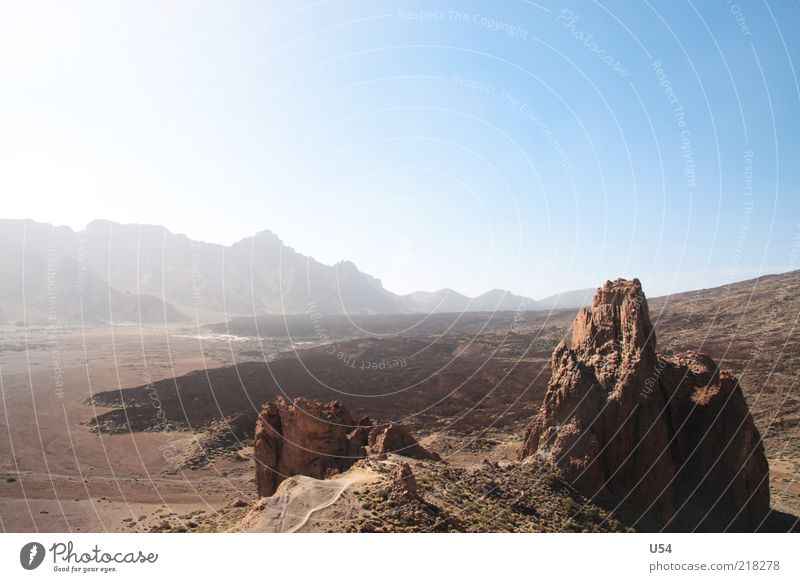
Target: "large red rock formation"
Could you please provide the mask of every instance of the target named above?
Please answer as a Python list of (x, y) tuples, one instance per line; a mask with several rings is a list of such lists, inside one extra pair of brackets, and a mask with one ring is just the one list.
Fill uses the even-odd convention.
[(420, 446), (406, 426), (395, 424), (379, 425), (366, 416), (356, 424), (340, 401), (324, 402), (297, 397), (292, 404), (280, 397), (275, 401), (263, 405), (256, 424), (254, 454), (256, 465), (256, 485), (260, 496), (271, 496), (283, 480), (290, 476), (300, 474), (319, 479), (348, 470), (359, 458), (392, 452), (405, 456), (423, 459), (438, 459), (438, 455), (429, 452)]
[(702, 354), (658, 354), (646, 299), (638, 280), (618, 280), (598, 288), (590, 310), (581, 309), (574, 323), (571, 349), (563, 341), (552, 354), (552, 374), (546, 397), (520, 449), (520, 458), (535, 455), (553, 465), (585, 495), (610, 504), (631, 517), (631, 524), (646, 529), (754, 531), (769, 512), (768, 467), (762, 443), (737, 380), (727, 372), (720, 372), (712, 359)]
[(301, 474), (323, 479), (328, 469), (345, 470), (349, 466), (347, 434), (352, 431), (355, 423), (340, 402), (323, 403), (298, 397), (291, 405), (282, 398), (278, 399), (263, 406), (256, 424), (254, 455), (256, 460), (256, 482), (259, 493), (263, 496), (272, 494), (280, 482), (290, 475)]

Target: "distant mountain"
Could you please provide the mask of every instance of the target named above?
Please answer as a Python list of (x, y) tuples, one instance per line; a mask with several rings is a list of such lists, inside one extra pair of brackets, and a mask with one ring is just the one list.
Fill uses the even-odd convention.
[(534, 300), (528, 297), (515, 295), (508, 291), (499, 289), (491, 290), (472, 299), (451, 289), (444, 289), (434, 292), (419, 291), (401, 297), (405, 306), (411, 313), (483, 312), (481, 311), (523, 311), (546, 310), (581, 307), (590, 305), (595, 289), (591, 288), (566, 292), (548, 297), (542, 300)]
[(538, 309), (548, 309), (548, 310), (585, 307), (591, 305), (592, 299), (596, 291), (594, 287), (585, 289), (573, 290), (553, 295), (536, 302)]
[[(5, 313), (16, 311), (10, 308), (25, 302), (33, 308), (47, 288), (47, 261), (59, 272), (72, 260), (80, 265), (73, 277), (82, 277), (92, 289), (102, 285), (112, 290), (111, 308), (127, 319), (138, 321), (138, 314), (114, 294), (138, 304), (146, 303), (156, 320), (184, 318), (198, 310), (226, 315), (262, 313), (299, 313), (309, 311), (324, 313), (393, 313), (406, 311), (399, 297), (383, 289), (380, 281), (361, 272), (350, 261), (326, 266), (287, 247), (271, 232), (265, 231), (229, 246), (195, 241), (159, 226), (143, 225), (124, 225), (102, 220), (93, 221), (82, 231), (22, 220), (0, 220), (0, 240), (4, 248), (0, 268), (5, 285), (0, 297)], [(113, 319), (107, 306), (98, 305), (92, 314), (103, 320)], [(23, 302), (21, 287), (23, 269), (26, 275), (28, 294)], [(60, 285), (58, 293), (66, 295), (68, 286)], [(90, 292), (84, 284), (84, 297)]]
[(112, 288), (86, 269), (75, 256), (69, 255), (69, 238), (64, 231), (34, 229), (25, 239), (28, 244), (24, 247), (5, 238), (5, 228), (0, 230), (0, 322), (17, 322), (61, 324), (81, 321), (88, 324), (103, 321), (175, 322), (188, 319), (172, 306), (151, 295), (126, 293)]
[(538, 302), (526, 297), (515, 295), (506, 290), (494, 289), (476, 297), (473, 301), (470, 307), (470, 311), (521, 311), (538, 309)]
[(538, 309), (537, 302), (529, 298), (515, 295), (505, 290), (495, 289), (473, 298), (464, 295), (448, 288), (434, 292), (418, 291), (401, 297), (404, 305), (409, 312), (416, 313), (478, 312), (483, 311), (509, 311)]
[[(204, 313), (222, 317), (279, 313), (361, 314), (432, 313), (549, 309), (556, 301), (541, 303), (497, 288), (472, 299), (447, 288), (433, 293), (422, 291), (401, 296), (386, 290), (380, 280), (360, 271), (353, 263), (345, 260), (330, 267), (297, 252), (267, 230), (228, 246), (191, 240), (185, 235), (175, 234), (160, 226), (116, 223), (104, 220), (92, 221), (83, 231), (26, 220), (0, 220), (0, 311), (7, 320), (21, 318), (24, 305), (29, 321), (39, 321), (54, 311), (64, 319), (112, 321), (176, 321)], [(574, 307), (576, 300), (570, 299), (557, 307)]]

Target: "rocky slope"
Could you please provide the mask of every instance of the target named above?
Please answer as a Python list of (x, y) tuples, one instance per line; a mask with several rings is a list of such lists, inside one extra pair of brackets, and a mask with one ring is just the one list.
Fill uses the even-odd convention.
[(244, 517), (230, 526), (231, 531), (264, 532), (615, 532), (629, 531), (613, 514), (587, 499), (546, 466), (536, 462), (477, 460), (466, 467), (455, 467), (444, 463), (390, 455), (359, 460), (348, 471), (320, 481), (306, 476), (294, 476), (282, 481), (273, 496), (263, 497), (254, 503)]
[(583, 494), (621, 509), (651, 529), (756, 531), (769, 513), (769, 473), (764, 448), (736, 378), (720, 370), (711, 358), (699, 353), (657, 354), (655, 333), (650, 319), (647, 301), (638, 280), (619, 280), (608, 282), (595, 294), (590, 311), (581, 308), (573, 326), (571, 349), (562, 341), (552, 355), (552, 375), (543, 405), (520, 450), (520, 457), (535, 456), (556, 468)]

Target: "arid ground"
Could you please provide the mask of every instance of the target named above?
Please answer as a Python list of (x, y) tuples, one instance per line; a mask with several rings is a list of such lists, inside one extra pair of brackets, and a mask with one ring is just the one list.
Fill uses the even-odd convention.
[[(524, 479), (525, 468), (498, 476), (507, 483), (492, 483), (492, 467), (512, 462), (523, 433), (540, 406), (550, 376), (550, 354), (569, 329), (576, 310), (561, 311), (455, 315), (378, 317), (354, 322), (327, 319), (312, 325), (303, 314), (268, 329), (247, 318), (220, 325), (158, 324), (57, 328), (4, 326), (0, 348), (0, 376), (3, 396), (0, 429), (0, 524), (3, 531), (215, 531), (231, 529), (283, 531), (399, 531), (415, 527), (381, 511), (380, 490), (381, 460), (325, 482), (324, 489), (309, 487), (305, 476), (287, 480), (282, 487), (296, 491), (269, 501), (287, 505), (266, 514), (281, 516), (266, 523), (249, 509), (256, 500), (252, 454), (252, 433), (259, 405), (280, 395), (343, 401), (355, 414), (408, 423), (428, 449), (438, 452), (448, 464), (414, 463), (421, 490), (427, 488), (426, 506), (416, 508), (417, 521), (438, 532), (436, 512), (460, 513), (461, 529), (544, 531), (548, 522), (561, 531), (618, 531), (625, 526), (567, 489), (554, 475), (534, 487)], [(658, 350), (704, 350), (739, 377), (767, 451), (773, 509), (791, 515), (800, 515), (800, 442), (797, 431), (800, 409), (796, 382), (800, 363), (797, 324), (800, 275), (791, 273), (721, 288), (650, 300), (650, 311), (658, 336)], [(538, 503), (525, 508), (516, 501), (527, 486)], [(475, 498), (482, 489), (499, 493)]]

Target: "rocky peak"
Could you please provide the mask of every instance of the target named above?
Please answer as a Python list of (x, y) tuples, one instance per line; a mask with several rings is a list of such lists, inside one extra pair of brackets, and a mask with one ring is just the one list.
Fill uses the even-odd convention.
[[(652, 366), (656, 361), (656, 337), (649, 315), (647, 301), (638, 279), (628, 280), (618, 279), (606, 283), (597, 290), (590, 309), (580, 308), (573, 326), (572, 339), (572, 349), (580, 359), (599, 368), (613, 368), (617, 377), (638, 367)], [(612, 388), (609, 384), (612, 378), (601, 372), (600, 379), (606, 388)]]
[(736, 377), (721, 371), (707, 355), (692, 353), (659, 356), (646, 300), (638, 279), (609, 281), (596, 291), (590, 310), (580, 309), (574, 324), (571, 349), (563, 341), (553, 353), (551, 378), (543, 404), (525, 437), (519, 457), (534, 456), (552, 465), (583, 494), (629, 513), (631, 525), (645, 524), (648, 529), (755, 531), (769, 510), (768, 467), (761, 440)]

